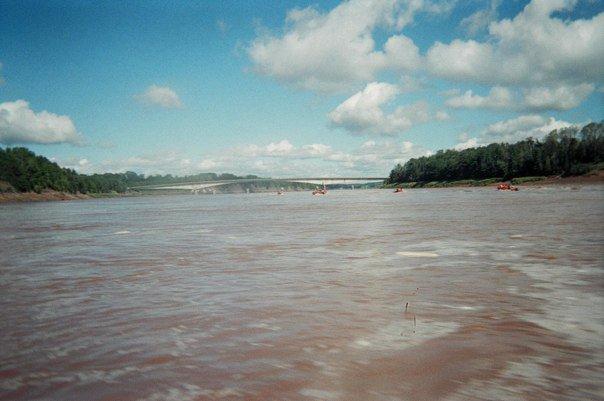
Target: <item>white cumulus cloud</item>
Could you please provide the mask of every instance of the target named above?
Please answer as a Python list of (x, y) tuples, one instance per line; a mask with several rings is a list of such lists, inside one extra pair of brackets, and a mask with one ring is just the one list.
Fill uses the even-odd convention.
[(585, 83), (577, 85), (561, 85), (553, 87), (539, 87), (527, 89), (524, 95), (524, 103), (525, 107), (535, 110), (567, 110), (572, 109), (580, 105), (595, 89), (595, 85)]
[(438, 110), (435, 116), (436, 120), (441, 121), (445, 121), (450, 119), (450, 115), (445, 111), (441, 110), (439, 112)]
[(418, 68), (420, 64), (419, 50), (412, 40), (401, 34), (392, 35), (386, 41), (382, 49), (377, 48), (372, 32), (380, 26), (397, 30), (401, 29), (412, 20), (415, 13), (422, 9), (426, 9), (426, 2), (419, 0), (400, 2), (393, 0), (352, 0), (343, 2), (328, 12), (323, 13), (314, 7), (288, 11), (283, 35), (275, 35), (266, 33), (256, 38), (248, 48), (248, 52), (257, 72), (274, 78), (282, 82), (301, 88), (324, 92), (332, 92), (350, 88), (353, 84), (374, 79), (376, 73), (382, 69), (411, 70)]
[(484, 141), (490, 142), (506, 142), (511, 143), (531, 137), (535, 139), (540, 139), (553, 130), (572, 126), (573, 124), (565, 121), (557, 120), (552, 117), (547, 118), (539, 115), (523, 115), (515, 118), (502, 121), (489, 125), (483, 134)]
[(488, 8), (477, 11), (469, 16), (465, 18), (461, 21), (460, 26), (465, 29), (467, 33), (471, 36), (475, 35), (489, 26), (489, 24), (497, 18), (497, 9), (501, 1), (502, 0), (491, 0)]
[(163, 86), (151, 85), (142, 93), (134, 95), (134, 98), (140, 102), (151, 105), (159, 106), (165, 108), (171, 109), (172, 108), (182, 108), (182, 103), (179, 97), (175, 91), (169, 87)]
[(479, 146), (478, 143), (478, 139), (474, 137), (470, 138), (469, 134), (466, 132), (464, 132), (458, 135), (458, 142), (454, 147), (454, 149), (459, 151), (462, 150)]
[(401, 91), (400, 87), (387, 83), (373, 82), (368, 84), (363, 90), (358, 92), (346, 100), (330, 112), (328, 116), (332, 126), (341, 127), (354, 134), (383, 135), (395, 135), (407, 130), (416, 124), (427, 122), (432, 118), (440, 120), (448, 118), (442, 113), (435, 116), (431, 115), (428, 104), (422, 100), (412, 104), (398, 107), (391, 112), (384, 111), (384, 106), (388, 105)]
[(309, 145), (304, 145), (302, 148), (302, 153), (308, 156), (309, 157), (313, 157), (322, 156), (327, 154), (331, 152), (331, 147), (327, 145), (323, 144), (311, 144)]
[(461, 95), (451, 96), (445, 102), (446, 105), (453, 108), (485, 108), (499, 110), (504, 110), (527, 111), (532, 112), (537, 111), (556, 110), (560, 111), (572, 109), (577, 107), (596, 89), (594, 84), (583, 83), (576, 85), (566, 85), (562, 84), (550, 86), (531, 87), (522, 89), (519, 94), (507, 88), (497, 86), (490, 89), (489, 93), (485, 96), (474, 94), (472, 90), (467, 91)]
[(218, 167), (218, 163), (213, 160), (209, 159), (203, 159), (197, 164), (198, 168), (205, 172), (214, 172), (213, 170), (217, 168)]
[(496, 109), (509, 108), (513, 106), (513, 94), (507, 88), (501, 87), (492, 87), (487, 96), (482, 96), (476, 95), (470, 90), (466, 91), (463, 95), (451, 97), (445, 103), (447, 106), (455, 108), (489, 108)]
[(549, 85), (563, 82), (568, 83), (599, 82), (604, 78), (604, 71), (601, 67), (604, 63), (604, 13), (599, 14), (590, 19), (564, 20), (551, 16), (556, 11), (572, 9), (576, 2), (572, 0), (533, 0), (515, 18), (489, 23), (489, 39), (485, 42), (454, 40), (448, 44), (437, 42), (427, 52), (427, 68), (436, 75), (453, 80), (462, 80), (488, 84)]
[(78, 145), (82, 143), (83, 137), (78, 132), (73, 122), (68, 116), (55, 114), (47, 111), (34, 112), (27, 101), (23, 100), (16, 100), (18, 101), (0, 103), (0, 142), (7, 145), (32, 143), (43, 144), (51, 144), (68, 143)]
[(470, 137), (466, 132), (460, 135), (458, 144), (454, 148), (460, 150), (468, 148), (487, 145), (496, 142), (514, 143), (531, 137), (534, 139), (541, 139), (554, 130), (576, 125), (572, 123), (556, 119), (552, 117), (548, 118), (537, 114), (528, 114), (514, 118), (496, 122), (489, 125), (475, 137)]

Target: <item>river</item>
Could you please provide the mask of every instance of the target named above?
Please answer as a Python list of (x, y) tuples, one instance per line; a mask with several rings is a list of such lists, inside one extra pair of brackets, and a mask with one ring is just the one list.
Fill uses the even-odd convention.
[(330, 191), (326, 196), (312, 197), (310, 193), (164, 196), (0, 205), (0, 400), (120, 401), (259, 400), (600, 400), (604, 395), (604, 186), (523, 188), (518, 192), (499, 192), (490, 188), (409, 190), (399, 195), (389, 190)]

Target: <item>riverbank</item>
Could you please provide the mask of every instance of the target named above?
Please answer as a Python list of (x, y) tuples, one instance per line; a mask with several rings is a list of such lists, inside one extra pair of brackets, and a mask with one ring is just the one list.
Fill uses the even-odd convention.
[[(102, 198), (144, 196), (152, 193), (142, 192), (135, 191), (123, 193), (106, 193), (84, 194), (78, 193), (74, 194), (70, 193), (48, 190), (40, 193), (32, 192), (0, 192), (0, 203), (21, 202), (61, 201), (82, 200)], [(578, 186), (604, 184), (604, 170), (599, 170), (581, 176), (561, 177), (522, 177), (511, 180), (512, 185), (531, 186), (548, 186), (563, 185)], [(384, 186), (384, 188), (394, 188), (398, 187), (409, 188), (437, 188), (460, 187), (473, 187), (494, 186), (503, 181), (499, 178), (490, 178), (492, 179), (478, 180), (438, 181), (422, 183), (416, 182), (397, 184), (389, 184)], [(188, 194), (181, 191), (162, 192), (161, 195), (176, 194)], [(154, 192), (153, 195), (159, 195), (160, 193)]]
[(542, 177), (538, 180), (534, 180), (523, 182), (519, 182), (517, 184), (538, 186), (543, 185), (588, 185), (599, 184), (604, 183), (604, 170), (600, 170), (579, 176), (561, 177)]
[(77, 193), (75, 194), (50, 190), (49, 190), (38, 193), (34, 192), (0, 192), (0, 203), (21, 202), (33, 202), (56, 201), (60, 201), (83, 200), (101, 198), (122, 197), (141, 196), (142, 194), (137, 192), (119, 193), (103, 193), (87, 194)]
[(481, 180), (467, 180), (445, 181), (419, 182), (414, 182), (391, 184), (385, 185), (385, 188), (394, 188), (398, 187), (407, 188), (436, 188), (459, 187), (471, 187), (494, 186), (502, 182), (510, 182), (514, 185), (531, 186), (569, 185), (579, 186), (584, 185), (604, 184), (604, 170), (598, 170), (579, 176), (562, 177), (558, 176), (546, 177), (521, 177), (515, 178), (509, 181), (502, 180), (501, 178), (492, 178)]

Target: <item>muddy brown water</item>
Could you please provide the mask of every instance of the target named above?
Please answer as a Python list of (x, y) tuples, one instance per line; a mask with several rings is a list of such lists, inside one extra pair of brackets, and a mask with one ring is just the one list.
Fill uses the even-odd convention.
[(527, 188), (515, 193), (495, 191), (491, 188), (411, 190), (399, 195), (386, 190), (334, 191), (321, 198), (306, 193), (198, 196), (167, 196), (45, 203), (0, 205), (0, 400), (29, 400), (415, 400), (604, 400), (604, 186), (577, 188)]

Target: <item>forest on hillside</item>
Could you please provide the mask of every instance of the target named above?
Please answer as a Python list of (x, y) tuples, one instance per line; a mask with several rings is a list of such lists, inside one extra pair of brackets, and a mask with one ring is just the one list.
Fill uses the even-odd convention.
[(420, 182), (471, 180), (479, 180), (491, 178), (498, 178), (506, 180), (519, 177), (560, 175), (565, 176), (584, 174), (596, 168), (598, 163), (604, 162), (604, 122), (586, 124), (583, 128), (572, 127), (551, 131), (542, 141), (529, 138), (513, 144), (503, 143), (495, 143), (485, 146), (460, 150), (440, 150), (434, 155), (411, 159), (402, 165), (398, 164), (390, 173), (387, 184)]
[(205, 173), (180, 177), (169, 175), (157, 175), (145, 176), (134, 172), (94, 174), (90, 175), (80, 174), (71, 169), (64, 168), (42, 156), (36, 154), (26, 148), (20, 147), (0, 149), (0, 180), (11, 186), (0, 190), (14, 190), (20, 192), (41, 192), (45, 190), (53, 190), (61, 192), (91, 194), (97, 193), (126, 192), (130, 187), (146, 185), (169, 184), (188, 182), (222, 180), (230, 180), (246, 178), (259, 178), (252, 175), (241, 177), (231, 174), (225, 174)]

